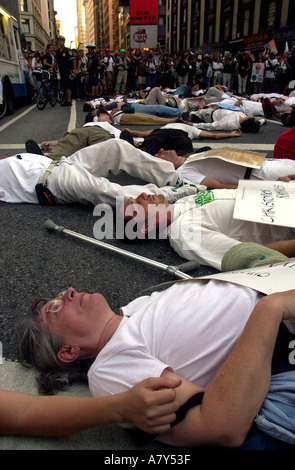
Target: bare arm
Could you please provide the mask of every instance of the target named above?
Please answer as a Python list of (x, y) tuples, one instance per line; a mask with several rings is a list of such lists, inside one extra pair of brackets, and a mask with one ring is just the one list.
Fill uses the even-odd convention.
[(221, 139), (230, 138), (239, 137), (242, 135), (242, 131), (240, 130), (236, 130), (229, 133), (224, 133), (222, 132), (218, 133), (214, 133), (206, 131), (202, 131), (199, 137), (200, 138), (206, 138), (218, 140)]
[(291, 240), (282, 240), (270, 243), (265, 245), (265, 246), (269, 248), (277, 251), (281, 253), (290, 258), (295, 256), (295, 240), (293, 239)]
[(227, 184), (223, 184), (218, 181), (211, 178), (205, 177), (201, 182), (201, 184), (207, 186), (208, 189), (237, 189), (237, 185)]
[[(269, 389), (271, 374), (271, 360), (278, 331), (281, 320), (295, 317), (295, 290), (273, 294), (262, 298), (255, 307), (236, 346), (214, 377), (204, 395), (202, 404), (191, 409), (187, 414), (184, 420), (158, 439), (163, 442), (175, 445), (197, 445), (212, 444), (233, 447), (241, 445), (244, 441), (255, 417), (261, 406)], [(177, 391), (177, 399), (180, 404), (184, 403), (189, 397), (198, 392), (200, 388), (184, 381)], [(171, 372), (165, 371), (166, 376), (173, 376)]]
[(173, 388), (180, 385), (180, 380), (175, 381), (168, 378), (152, 378), (141, 382), (126, 392), (106, 397), (88, 398), (69, 396), (37, 396), (2, 390), (0, 392), (0, 434), (46, 435), (51, 436), (63, 435), (111, 423), (133, 422), (136, 426), (147, 432), (156, 433), (166, 431), (170, 428), (170, 422), (175, 419), (175, 412), (178, 406), (175, 400), (175, 392)]
[(289, 182), (293, 180), (295, 180), (295, 174), (291, 174), (283, 177), (279, 177), (278, 180), (279, 181)]
[(151, 130), (143, 131), (133, 130), (126, 128), (126, 130), (128, 130), (130, 132), (132, 136), (137, 137), (145, 137), (150, 135), (153, 131), (153, 129)]

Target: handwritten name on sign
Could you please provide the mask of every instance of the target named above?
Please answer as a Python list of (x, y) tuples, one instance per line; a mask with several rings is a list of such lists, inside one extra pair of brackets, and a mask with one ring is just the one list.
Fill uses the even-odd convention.
[(295, 227), (295, 182), (288, 183), (277, 181), (264, 181), (240, 180), (238, 186), (236, 200), (233, 217), (236, 219), (244, 220), (258, 223), (275, 225), (289, 227)]

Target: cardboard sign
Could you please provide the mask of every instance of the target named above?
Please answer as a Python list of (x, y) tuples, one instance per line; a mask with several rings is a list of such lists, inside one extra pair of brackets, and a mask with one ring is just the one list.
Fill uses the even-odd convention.
[(157, 25), (150, 25), (136, 26), (130, 25), (130, 48), (143, 48), (141, 47), (149, 48), (155, 48), (157, 43), (157, 33), (158, 29)]
[(188, 157), (185, 163), (207, 159), (211, 158), (215, 159), (217, 158), (236, 165), (252, 168), (261, 168), (267, 154), (265, 153), (261, 153), (248, 151), (238, 150), (232, 147), (223, 147), (221, 148), (212, 150), (198, 154), (194, 154)]
[(266, 181), (244, 180), (240, 180), (238, 186), (234, 211), (233, 218), (243, 220), (259, 223), (289, 227), (295, 227), (295, 186), (294, 182), (287, 183), (278, 181)]
[(253, 63), (252, 70), (251, 78), (251, 82), (258, 83), (262, 83), (264, 78), (265, 64), (263, 63)]
[[(229, 282), (248, 287), (267, 295), (278, 292), (283, 292), (295, 289), (295, 261), (291, 260), (284, 263), (277, 263), (253, 268), (220, 273), (212, 275), (201, 277), (198, 279), (211, 279)], [(295, 334), (295, 318), (284, 322), (291, 333)]]

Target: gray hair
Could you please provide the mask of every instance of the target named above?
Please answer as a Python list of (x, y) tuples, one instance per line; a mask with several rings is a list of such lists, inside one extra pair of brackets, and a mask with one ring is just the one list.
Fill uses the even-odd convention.
[(20, 359), (23, 365), (29, 366), (30, 365), (37, 367), (41, 371), (55, 370), (60, 369), (64, 370), (66, 368), (64, 363), (59, 360), (57, 355), (63, 343), (59, 337), (51, 332), (49, 328), (41, 320), (41, 309), (48, 301), (48, 299), (39, 299), (32, 305), (32, 316), (26, 317), (20, 321), (17, 327), (18, 350)]
[(90, 362), (85, 360), (78, 360), (72, 363), (65, 363), (59, 360), (58, 353), (63, 344), (62, 339), (52, 333), (45, 323), (41, 321), (41, 309), (49, 299), (40, 299), (35, 301), (32, 307), (32, 316), (23, 318), (16, 327), (16, 331), (18, 343), (18, 352), (20, 361), (25, 367), (33, 366), (37, 368), (41, 371), (41, 376), (37, 379), (40, 393), (49, 394), (54, 394), (56, 390), (63, 389), (65, 385), (69, 385), (74, 382), (79, 381), (87, 381), (87, 370), (90, 366)]

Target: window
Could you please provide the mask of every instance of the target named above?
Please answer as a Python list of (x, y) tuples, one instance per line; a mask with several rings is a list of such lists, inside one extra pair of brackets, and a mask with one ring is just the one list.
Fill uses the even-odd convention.
[(11, 58), (11, 56), (8, 38), (5, 33), (6, 30), (5, 25), (5, 19), (4, 15), (0, 13), (0, 57), (3, 58), (7, 59)]
[(20, 46), (19, 35), (17, 28), (14, 27), (13, 29), (14, 31), (14, 35), (15, 45), (17, 50), (20, 50)]
[(193, 4), (192, 9), (193, 17), (199, 17), (200, 13), (200, 4), (199, 0), (195, 0), (195, 2)]
[(23, 12), (27, 12), (28, 10), (27, 4), (27, 0), (20, 0), (20, 11)]
[(276, 14), (276, 3), (277, 2), (274, 1), (270, 2), (268, 7), (267, 24), (270, 28), (271, 27), (275, 26)]
[(29, 19), (21, 19), (22, 31), (24, 33), (30, 33), (30, 24)]
[(230, 29), (231, 21), (229, 17), (227, 17), (226, 19), (225, 17), (224, 28), (224, 40), (228, 40), (230, 36)]
[(213, 42), (213, 24), (211, 23), (208, 27), (208, 42), (209, 44)]
[(250, 9), (244, 11), (244, 23), (243, 34), (244, 36), (248, 36), (249, 32), (250, 16)]

